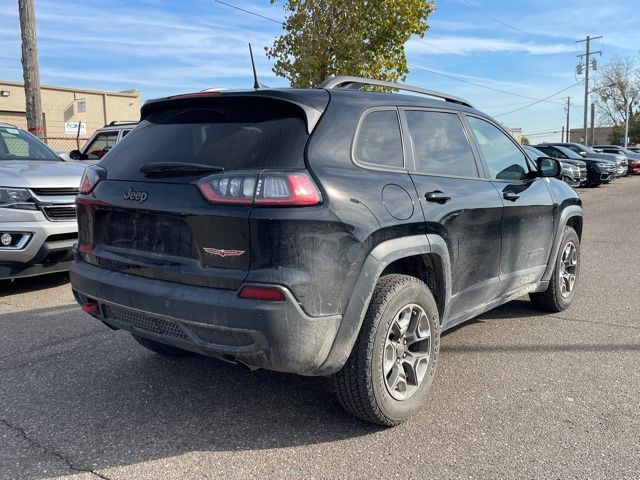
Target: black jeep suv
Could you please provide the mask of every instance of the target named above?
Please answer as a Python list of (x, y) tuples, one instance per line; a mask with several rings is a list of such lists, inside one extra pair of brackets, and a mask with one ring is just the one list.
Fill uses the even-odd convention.
[[(143, 347), (164, 355), (180, 355), (190, 351), (213, 356), (247, 367), (310, 375), (333, 375), (339, 400), (348, 411), (363, 419), (385, 425), (399, 424), (423, 404), (434, 376), (442, 331), (527, 293), (535, 305), (557, 312), (571, 304), (580, 267), (581, 201), (571, 187), (556, 178), (561, 172), (558, 161), (542, 156), (534, 164), (501, 126), (459, 98), (414, 87), (351, 77), (337, 77), (314, 89), (281, 89), (181, 95), (148, 102), (142, 107), (141, 124), (85, 173), (77, 203), (80, 237), (71, 273), (73, 291), (82, 309), (111, 327), (128, 330)], [(364, 85), (390, 90), (409, 90), (414, 95), (360, 91)]]

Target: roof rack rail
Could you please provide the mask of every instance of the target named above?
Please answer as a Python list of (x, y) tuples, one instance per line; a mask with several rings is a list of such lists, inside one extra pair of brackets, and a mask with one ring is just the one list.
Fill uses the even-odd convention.
[(376, 86), (412, 92), (442, 99), (448, 102), (455, 103), (472, 108), (472, 104), (461, 98), (453, 96), (443, 93), (423, 88), (397, 83), (365, 78), (348, 76), (337, 76), (324, 81), (317, 87), (331, 90), (339, 88), (353, 90), (359, 90), (366, 85)]
[(123, 125), (132, 124), (136, 124), (139, 122), (135, 121), (119, 121), (115, 120), (113, 121), (112, 121), (108, 124), (104, 126), (108, 126)]

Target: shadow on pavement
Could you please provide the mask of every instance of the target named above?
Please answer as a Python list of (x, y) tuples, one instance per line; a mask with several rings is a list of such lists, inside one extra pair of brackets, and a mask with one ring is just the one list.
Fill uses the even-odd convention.
[(69, 282), (69, 276), (67, 272), (63, 272), (24, 278), (20, 278), (13, 280), (0, 280), (0, 298), (17, 294), (57, 287), (65, 284)]
[[(332, 382), (327, 378), (304, 377), (265, 371), (248, 372), (236, 366), (196, 355), (175, 359), (161, 357), (142, 348), (125, 332), (113, 332), (104, 327), (104, 332), (58, 345), (35, 360), (23, 359), (0, 370), (0, 424), (10, 425), (14, 432), (22, 430), (27, 437), (48, 450), (63, 455), (75, 468), (96, 470), (171, 457), (192, 451), (230, 451), (279, 448), (330, 442), (377, 432), (378, 428), (357, 420), (344, 413), (334, 396)], [(65, 474), (62, 464), (59, 472), (48, 471), (46, 477)], [(48, 309), (34, 311), (45, 316)]]

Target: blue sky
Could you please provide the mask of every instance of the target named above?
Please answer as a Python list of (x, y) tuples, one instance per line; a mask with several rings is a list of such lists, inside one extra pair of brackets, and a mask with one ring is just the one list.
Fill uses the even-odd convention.
[[(640, 48), (640, 13), (637, 0), (615, 0), (514, 1), (440, 0), (435, 13), (429, 18), (430, 28), (423, 39), (412, 38), (406, 45), (408, 61), (413, 66), (406, 82), (461, 96), (510, 127), (522, 127), (525, 135), (558, 130), (564, 123), (563, 97), (570, 95), (574, 98), (571, 128), (582, 126), (583, 86), (575, 86), (551, 99), (513, 113), (503, 114), (549, 96), (581, 80), (575, 74), (576, 56), (584, 47), (574, 41), (589, 35), (606, 35), (592, 45), (594, 49), (604, 51), (600, 61), (605, 63), (616, 55), (626, 56), (637, 55)], [(140, 89), (143, 99), (213, 87), (250, 87), (252, 82), (246, 42), (253, 43), (261, 81), (271, 86), (287, 86), (286, 80), (275, 77), (261, 47), (270, 45), (282, 29), (277, 23), (244, 13), (210, 0), (175, 1), (153, 0), (118, 0), (109, 2), (94, 0), (35, 0), (42, 83), (108, 90)], [(0, 79), (21, 81), (20, 35), (16, 0), (0, 0)], [(273, 6), (266, 0), (227, 1), (233, 4), (277, 20), (283, 20), (282, 1)], [(560, 138), (559, 134), (531, 136), (533, 142)]]

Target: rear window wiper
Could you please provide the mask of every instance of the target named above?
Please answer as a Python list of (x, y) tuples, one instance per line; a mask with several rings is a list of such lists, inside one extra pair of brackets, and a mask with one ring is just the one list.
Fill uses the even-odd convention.
[(167, 174), (182, 174), (215, 173), (223, 172), (224, 168), (217, 166), (197, 163), (179, 162), (151, 162), (140, 166), (139, 171), (146, 176), (150, 175)]

